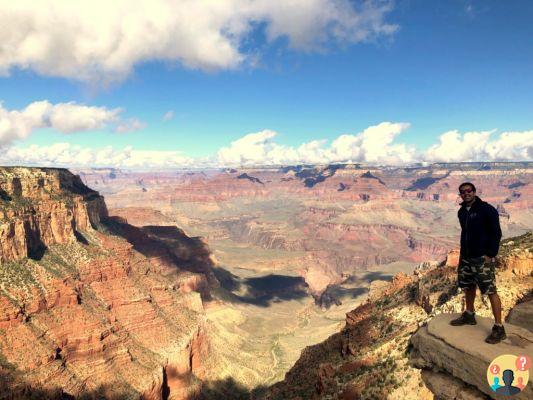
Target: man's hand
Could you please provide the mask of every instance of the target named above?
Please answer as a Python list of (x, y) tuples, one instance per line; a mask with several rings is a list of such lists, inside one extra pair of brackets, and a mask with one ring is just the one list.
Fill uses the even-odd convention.
[(495, 260), (495, 258), (494, 257), (490, 257), (486, 255), (483, 256), (484, 258), (485, 263), (492, 262), (496, 261)]

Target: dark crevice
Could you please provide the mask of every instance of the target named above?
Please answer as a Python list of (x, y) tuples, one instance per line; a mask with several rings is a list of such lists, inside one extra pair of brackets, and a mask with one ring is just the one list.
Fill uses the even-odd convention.
[(89, 244), (88, 240), (85, 238), (83, 234), (76, 230), (74, 230), (74, 234), (78, 242), (83, 243), (81, 244), (87, 245)]
[(163, 380), (161, 390), (161, 396), (162, 400), (168, 400), (168, 399), (170, 395), (170, 388), (168, 385), (168, 379), (166, 369), (166, 367), (163, 367), (162, 372), (163, 370)]
[(0, 188), (0, 199), (6, 201), (11, 201), (12, 199), (12, 197), (4, 190)]

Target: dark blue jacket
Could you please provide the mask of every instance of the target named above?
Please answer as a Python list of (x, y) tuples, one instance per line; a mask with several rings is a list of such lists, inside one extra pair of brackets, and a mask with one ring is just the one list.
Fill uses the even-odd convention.
[(465, 205), (461, 202), (461, 207), (458, 212), (458, 216), (462, 230), (461, 231), (461, 256), (472, 257), (479, 257), (485, 255), (491, 257), (495, 257), (498, 253), (500, 241), (502, 234), (499, 222), (499, 216), (498, 212), (493, 206), (477, 197), (468, 212)]

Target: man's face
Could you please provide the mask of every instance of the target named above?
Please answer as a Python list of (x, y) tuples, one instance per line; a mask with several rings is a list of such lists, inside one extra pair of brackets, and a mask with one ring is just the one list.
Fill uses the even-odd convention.
[(464, 202), (468, 203), (474, 200), (475, 196), (475, 192), (471, 186), (467, 185), (460, 187), (459, 193), (461, 197)]

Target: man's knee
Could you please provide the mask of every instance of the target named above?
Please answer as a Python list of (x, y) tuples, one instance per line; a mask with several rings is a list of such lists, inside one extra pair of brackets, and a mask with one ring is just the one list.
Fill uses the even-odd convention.
[(497, 289), (493, 281), (484, 283), (479, 284), (481, 294), (486, 295), (490, 298), (492, 296), (497, 296)]
[(476, 286), (474, 285), (470, 285), (472, 286), (467, 286), (462, 288), (465, 293), (472, 294), (476, 295)]

